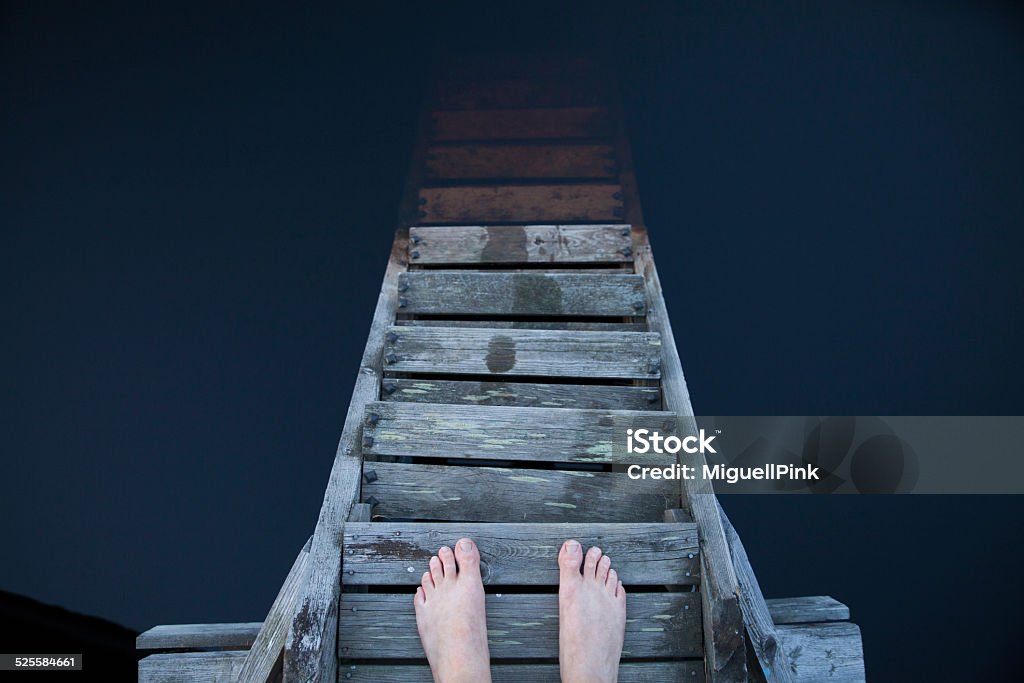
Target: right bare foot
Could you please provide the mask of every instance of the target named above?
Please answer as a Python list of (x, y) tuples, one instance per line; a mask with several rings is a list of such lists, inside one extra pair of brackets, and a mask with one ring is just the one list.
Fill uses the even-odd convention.
[(417, 628), (435, 683), (490, 683), (489, 658), (485, 609), (485, 594), (480, 571), (480, 555), (475, 543), (466, 537), (458, 541), (454, 553), (447, 545), (439, 549), (438, 555), (430, 558), (428, 572), (424, 573), (414, 599)]
[(558, 562), (560, 569), (559, 600), (559, 658), (562, 683), (616, 683), (619, 663), (623, 647), (626, 618), (626, 597), (624, 589), (608, 557), (602, 557), (601, 548), (591, 547), (584, 557), (580, 544), (574, 540), (566, 540), (559, 553)]

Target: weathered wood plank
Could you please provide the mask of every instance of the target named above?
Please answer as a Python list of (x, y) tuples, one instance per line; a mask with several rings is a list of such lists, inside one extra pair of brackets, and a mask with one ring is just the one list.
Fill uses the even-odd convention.
[[(410, 594), (342, 594), (339, 621), (343, 658), (362, 659), (421, 659), (425, 656), (419, 640)], [(699, 657), (703, 654), (699, 596), (693, 592), (678, 593), (631, 593), (627, 599), (627, 619), (623, 658), (658, 657)], [(558, 594), (543, 594), (488, 594), (486, 600), (488, 647), (492, 659), (558, 658)]]
[(504, 226), (483, 226), (417, 227), (410, 228), (410, 260), (418, 265), (492, 263), (595, 263), (632, 261), (631, 242), (629, 227), (621, 225), (508, 225)]
[(784, 651), (796, 683), (865, 683), (865, 674), (863, 652), (860, 630), (856, 625), (845, 622), (818, 624), (784, 625), (778, 628)]
[(427, 151), (426, 176), (433, 179), (535, 179), (558, 178), (614, 178), (617, 170), (611, 145), (605, 144), (477, 144), (435, 145)]
[(829, 596), (804, 596), (802, 597), (767, 599), (766, 603), (774, 623), (778, 625), (787, 625), (807, 623), (819, 623), (839, 621), (847, 621), (850, 617), (849, 607)]
[(431, 319), (402, 319), (396, 321), (396, 325), (415, 327), (487, 328), (492, 329), (537, 329), (589, 331), (647, 331), (646, 323), (639, 322), (635, 323), (592, 322), (550, 320), (530, 320), (532, 321), (474, 319), (466, 320)]
[(784, 653), (780, 646), (778, 633), (767, 606), (758, 582), (751, 568), (743, 545), (724, 510), (719, 506), (719, 513), (740, 591), (738, 596), (741, 610), (749, 641), (766, 681), (770, 683), (794, 683), (794, 675), (788, 666)]
[(625, 429), (641, 424), (666, 436), (675, 433), (675, 419), (671, 413), (652, 411), (586, 410), (390, 402), (377, 402), (366, 405), (363, 450), (365, 454), (422, 457), (462, 458), (591, 463), (648, 463), (665, 465), (671, 462), (671, 456), (652, 452), (626, 454)]
[[(619, 665), (618, 683), (662, 683), (673, 681), (704, 683), (703, 661), (691, 661), (639, 662), (624, 662)], [(434, 683), (429, 667), (424, 664), (397, 665), (385, 664), (346, 664), (342, 666), (345, 674), (352, 674), (345, 681), (355, 683)], [(561, 679), (558, 664), (499, 664), (491, 666), (492, 683), (559, 683)]]
[(136, 639), (136, 649), (143, 651), (211, 649), (230, 650), (238, 650), (249, 649), (262, 626), (262, 622), (244, 623), (158, 625), (140, 634)]
[(480, 550), (483, 581), (491, 585), (558, 585), (557, 551), (565, 539), (575, 538), (585, 547), (596, 545), (611, 557), (621, 580), (628, 585), (694, 584), (699, 582), (699, 562), (696, 533), (694, 524), (639, 523), (627, 524), (602, 523), (570, 524), (457, 523), (443, 524), (378, 522), (347, 524), (344, 533), (344, 579), (347, 584), (383, 585), (412, 585), (417, 584), (430, 558), (443, 544), (452, 547), (460, 537), (474, 538)]
[(138, 662), (138, 683), (236, 683), (248, 651), (215, 652), (160, 653), (147, 656)]
[(434, 106), (439, 109), (491, 109), (509, 107), (531, 107), (592, 106), (602, 102), (607, 98), (607, 88), (600, 79), (594, 77), (554, 78), (525, 77), (499, 78), (488, 77), (480, 80), (449, 80), (437, 83)]
[[(704, 613), (708, 678), (711, 683), (729, 683), (746, 681), (746, 656), (743, 620), (738, 598), (739, 588), (714, 492), (709, 481), (703, 477), (681, 480), (681, 497), (700, 530), (701, 546), (706, 575), (701, 590), (704, 601)], [(666, 409), (687, 420), (687, 424), (680, 423), (682, 433), (696, 433), (696, 425), (692, 408), (646, 229), (634, 227), (634, 270), (644, 276), (648, 306), (648, 323), (651, 330), (659, 332), (663, 338), (661, 350), (663, 359), (662, 380), (663, 402)], [(702, 454), (680, 454), (680, 462), (699, 468), (707, 461)], [(620, 132), (620, 158), (629, 164), (629, 151)]]
[(382, 383), (382, 400), (425, 403), (444, 403), (478, 405), (592, 409), (661, 410), (660, 388), (656, 387), (561, 384), (500, 382), (388, 378)]
[(421, 188), (419, 195), (420, 207), (420, 222), (424, 224), (469, 223), (510, 223), (554, 221), (587, 222), (620, 220), (623, 215), (621, 189), (618, 184), (603, 183), (599, 184), (573, 184), (466, 186)]
[(580, 522), (597, 519), (607, 522), (651, 522), (660, 520), (664, 509), (679, 504), (679, 491), (675, 482), (663, 480), (631, 480), (620, 473), (482, 467), (446, 466), (365, 462), (364, 468), (363, 500), (372, 497), (378, 501), (374, 513), (391, 518), (474, 521), (565, 522)]
[(312, 538), (300, 551), (269, 611), (258, 635), (250, 649), (239, 675), (239, 680), (264, 682), (279, 677), (283, 664), (283, 649), (299, 594), (307, 579), (307, 571)]
[(385, 356), (386, 370), (390, 372), (556, 377), (656, 379), (660, 376), (660, 337), (657, 333), (564, 331), (556, 330), (512, 330), (412, 327), (395, 326), (389, 329), (391, 339)]
[(406, 269), (407, 230), (398, 230), (395, 237), (339, 443), (310, 549), (309, 576), (298, 599), (286, 640), (284, 659), (284, 680), (306, 683), (333, 683), (337, 676), (337, 609), (340, 590), (340, 532), (357, 499), (362, 467), (362, 454), (360, 447), (361, 427), (365, 404), (376, 399), (379, 393), (384, 336), (397, 308), (397, 274)]
[(573, 107), (569, 108), (509, 109), (437, 111), (433, 113), (433, 140), (438, 141), (562, 139), (599, 138), (611, 134), (611, 125), (606, 107)]
[(449, 271), (444, 272), (420, 271), (401, 274), (399, 281), (399, 307), (402, 312), (410, 314), (559, 316), (568, 317), (600, 316), (611, 317), (642, 316), (645, 310), (643, 277), (633, 274), (544, 273), (500, 273)]

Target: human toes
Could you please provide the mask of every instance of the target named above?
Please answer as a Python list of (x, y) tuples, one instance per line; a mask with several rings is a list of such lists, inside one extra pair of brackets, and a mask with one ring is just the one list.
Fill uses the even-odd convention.
[(596, 572), (596, 577), (599, 583), (603, 584), (606, 582), (611, 565), (611, 559), (606, 555), (601, 557), (597, 565)]
[(432, 556), (429, 561), (429, 572), (435, 585), (439, 585), (444, 579), (444, 572), (441, 561), (438, 556)]
[(584, 577), (592, 577), (596, 576), (598, 565), (602, 555), (601, 548), (594, 546), (587, 551), (584, 563)]
[(578, 541), (570, 539), (564, 542), (559, 552), (558, 561), (562, 580), (569, 578), (579, 578), (580, 575), (579, 570), (582, 560), (582, 549)]
[(451, 579), (455, 579), (457, 571), (454, 553), (448, 546), (443, 546), (439, 549), (438, 553), (445, 577)]
[(480, 558), (478, 549), (474, 542), (468, 538), (462, 538), (456, 543), (455, 554), (455, 559), (457, 560), (459, 575), (465, 574), (470, 576), (479, 575), (480, 565)]

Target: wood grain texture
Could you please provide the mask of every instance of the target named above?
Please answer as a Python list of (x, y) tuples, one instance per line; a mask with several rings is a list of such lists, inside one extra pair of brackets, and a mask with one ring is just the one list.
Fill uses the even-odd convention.
[(480, 549), (482, 581), (489, 585), (558, 585), (557, 551), (566, 539), (575, 538), (586, 548), (595, 544), (611, 557), (623, 583), (629, 585), (682, 585), (699, 583), (699, 561), (695, 526), (690, 524), (640, 523), (629, 524), (593, 523), (580, 524), (454, 523), (447, 524), (379, 522), (348, 524), (344, 533), (344, 581), (353, 585), (417, 585), (429, 559), (443, 544), (452, 547), (462, 536), (474, 539)]
[(389, 342), (385, 357), (385, 369), (390, 372), (592, 378), (658, 379), (661, 369), (661, 339), (657, 333), (542, 330), (513, 330), (413, 327), (396, 326), (389, 329)]
[[(347, 594), (342, 594), (339, 621), (343, 658), (362, 659), (422, 659), (424, 654), (417, 632), (410, 594)], [(691, 592), (671, 593), (632, 593), (627, 597), (627, 619), (623, 658), (658, 657), (699, 657), (703, 655), (699, 595)], [(544, 594), (488, 594), (486, 600), (488, 647), (492, 659), (558, 658), (558, 594)]]
[(601, 331), (647, 331), (647, 326), (644, 322), (628, 323), (568, 321), (554, 319), (546, 320), (494, 320), (480, 319), (460, 320), (438, 319), (399, 319), (395, 324), (400, 326), (421, 327), (487, 328), (492, 329), (529, 329), (552, 330)]
[(671, 456), (654, 452), (626, 454), (626, 429), (640, 425), (668, 436), (675, 432), (675, 419), (671, 413), (651, 411), (586, 410), (390, 402), (377, 402), (367, 404), (363, 446), (364, 453), (376, 455), (592, 463), (646, 463), (666, 465), (672, 462)]
[(672, 481), (660, 480), (634, 481), (619, 473), (483, 467), (447, 466), (365, 462), (364, 472), (374, 472), (363, 486), (364, 501), (372, 497), (378, 501), (374, 513), (385, 517), (434, 520), (546, 522), (580, 522), (597, 519), (607, 522), (652, 522), (660, 520), (664, 509), (678, 504), (678, 488)]
[(236, 683), (248, 651), (215, 652), (160, 653), (147, 656), (138, 662), (138, 683)]
[(428, 149), (426, 160), (426, 177), (433, 179), (499, 179), (614, 178), (617, 170), (611, 145), (606, 144), (474, 144), (436, 145)]
[[(705, 683), (703, 661), (691, 661), (639, 662), (624, 662), (619, 665), (618, 683), (655, 683), (682, 682)], [(426, 664), (393, 665), (389, 664), (356, 664), (344, 663), (341, 668), (346, 677), (344, 682), (361, 683), (433, 683), (431, 672)], [(557, 664), (491, 664), (492, 683), (561, 683), (559, 668)]]
[(243, 623), (191, 624), (169, 625), (158, 625), (140, 634), (136, 639), (136, 649), (142, 651), (211, 649), (226, 650), (244, 650), (251, 646), (262, 626), (262, 622)]
[(499, 185), (489, 186), (466, 186), (421, 188), (419, 195), (421, 224), (472, 223), (510, 223), (554, 221), (586, 222), (609, 221), (623, 218), (623, 208), (620, 185), (604, 184)]
[(436, 141), (500, 140), (570, 139), (606, 137), (611, 133), (611, 126), (607, 107), (573, 107), (569, 108), (509, 109), (435, 111), (432, 115), (432, 139)]
[(865, 674), (862, 642), (859, 628), (854, 624), (841, 622), (818, 624), (786, 625), (779, 626), (779, 633), (786, 656), (797, 683), (865, 683)]
[(298, 554), (264, 621), (259, 633), (252, 645), (239, 674), (239, 680), (264, 682), (273, 679), (279, 679), (283, 664), (283, 649), (299, 594), (306, 582), (310, 548), (312, 541), (311, 538)]
[(787, 663), (784, 653), (780, 646), (778, 633), (758, 582), (751, 567), (743, 545), (724, 510), (719, 506), (719, 513), (740, 590), (738, 597), (748, 640), (756, 656), (756, 661), (768, 683), (794, 683), (795, 678)]
[(820, 622), (847, 621), (850, 616), (849, 607), (829, 596), (804, 596), (802, 597), (767, 599), (766, 604), (773, 620), (776, 625), (785, 625)]
[(309, 576), (298, 598), (286, 640), (284, 658), (284, 680), (306, 683), (333, 683), (337, 676), (337, 608), (340, 591), (340, 541), (341, 531), (358, 497), (362, 465), (360, 445), (361, 427), (365, 404), (376, 399), (379, 393), (384, 336), (397, 308), (397, 274), (406, 268), (407, 231), (399, 230), (395, 237), (339, 443), (310, 549)]
[(597, 409), (647, 410), (656, 411), (661, 409), (660, 389), (655, 387), (529, 383), (389, 378), (382, 383), (382, 399), (388, 401), (504, 406)]
[(419, 265), (453, 264), (524, 263), (584, 263), (631, 262), (631, 241), (627, 226), (619, 225), (506, 225), (502, 226), (449, 226), (439, 227), (417, 226), (410, 229), (410, 260)]
[(646, 309), (643, 278), (634, 274), (544, 273), (496, 273), (449, 271), (442, 272), (420, 271), (402, 274), (399, 279), (400, 300), (399, 307), (404, 314), (557, 316), (601, 316), (614, 317), (643, 316)]
[[(708, 676), (710, 683), (729, 683), (747, 681), (744, 627), (738, 596), (739, 588), (713, 488), (707, 479), (699, 477), (681, 481), (681, 497), (700, 530), (701, 546), (706, 575), (702, 584)], [(690, 433), (697, 431), (694, 415), (666, 307), (660, 281), (646, 230), (634, 229), (634, 269), (644, 277), (648, 304), (648, 322), (650, 329), (662, 334), (662, 387), (664, 408), (679, 415), (681, 432)], [(702, 454), (681, 454), (680, 462), (699, 468), (707, 461)]]

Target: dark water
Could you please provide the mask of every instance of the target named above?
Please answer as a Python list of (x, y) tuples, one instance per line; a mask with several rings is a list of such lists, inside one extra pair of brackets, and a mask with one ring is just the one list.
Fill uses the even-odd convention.
[[(459, 54), (475, 47), (594, 46), (621, 63), (641, 195), (696, 410), (704, 414), (1021, 414), (1021, 276), (1024, 161), (1021, 13), (1007, 4), (906, 2), (767, 6), (629, 5), (599, 11), (541, 6), (283, 10), (249, 6), (231, 12), (192, 7), (85, 9), (62, 5), (5, 5), (0, 12), (0, 210), (5, 371), (0, 588), (140, 628), (159, 623), (260, 620), (315, 521), (394, 227), (426, 57), (440, 45)], [(1009, 680), (1023, 599), (1018, 586), (1020, 498), (760, 498), (724, 501), (769, 596), (828, 593), (847, 603), (863, 631), (871, 680)]]

